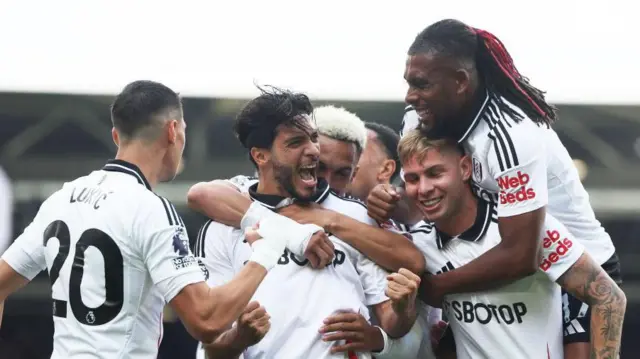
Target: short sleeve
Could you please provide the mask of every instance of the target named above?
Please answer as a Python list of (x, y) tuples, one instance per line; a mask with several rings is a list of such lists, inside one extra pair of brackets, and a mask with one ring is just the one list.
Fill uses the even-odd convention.
[(545, 131), (528, 120), (521, 122), (510, 127), (497, 125), (489, 136), (493, 139), (487, 160), (490, 173), (497, 182), (499, 188), (498, 211), (498, 217), (508, 217), (534, 211), (547, 205), (548, 201), (546, 150), (543, 141), (535, 141), (544, 134), (535, 135), (538, 131)]
[(233, 267), (229, 244), (232, 238), (232, 228), (217, 222), (210, 220), (201, 228), (196, 244), (196, 255), (200, 261), (204, 264), (208, 277), (207, 282), (211, 287), (223, 285), (233, 279), (235, 272)]
[(19, 274), (28, 279), (31, 280), (42, 271), (46, 269), (45, 248), (43, 242), (44, 230), (46, 229), (40, 224), (39, 213), (34, 220), (27, 226), (23, 232), (10, 246), (2, 255), (2, 259)]
[(574, 238), (568, 230), (555, 218), (547, 214), (545, 219), (545, 223), (543, 228), (541, 244), (542, 248), (542, 254), (539, 269), (543, 272), (554, 282), (575, 264), (584, 252), (584, 248), (582, 244)]
[(252, 185), (258, 182), (258, 179), (255, 177), (242, 175), (238, 175), (228, 179), (224, 179), (225, 182), (230, 184), (236, 188), (243, 193), (247, 193)]
[(361, 283), (364, 289), (365, 299), (365, 305), (372, 306), (389, 300), (385, 293), (388, 272), (383, 269), (363, 255), (359, 253), (356, 265), (356, 269), (359, 275)]
[(134, 224), (135, 228), (140, 228), (136, 240), (142, 258), (154, 284), (158, 287), (167, 302), (171, 301), (186, 285), (205, 281), (205, 277), (196, 259), (190, 251), (188, 235), (181, 218), (171, 203), (165, 199), (158, 196), (157, 201), (143, 203), (138, 217)]
[(400, 132), (400, 136), (402, 137), (412, 130), (418, 128), (419, 124), (419, 117), (416, 111), (410, 106), (405, 107), (405, 111), (402, 122), (402, 127)]

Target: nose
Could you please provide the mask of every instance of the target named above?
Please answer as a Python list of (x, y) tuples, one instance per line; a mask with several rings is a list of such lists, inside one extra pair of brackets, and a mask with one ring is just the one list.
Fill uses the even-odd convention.
[(434, 189), (434, 188), (433, 184), (431, 180), (425, 176), (421, 176), (420, 181), (418, 192), (421, 197), (429, 197), (429, 196)]
[(407, 91), (405, 98), (405, 102), (410, 105), (415, 105), (418, 101), (418, 97), (417, 92), (414, 88), (410, 87), (409, 88)]
[(305, 155), (314, 157), (314, 161), (318, 159), (320, 154), (320, 146), (319, 142), (310, 142), (305, 152)]

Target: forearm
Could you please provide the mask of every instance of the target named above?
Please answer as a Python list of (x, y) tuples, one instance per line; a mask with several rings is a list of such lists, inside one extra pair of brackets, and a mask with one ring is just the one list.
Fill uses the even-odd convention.
[(2, 325), (3, 314), (4, 306), (4, 301), (0, 302), (0, 329)]
[(396, 310), (390, 302), (386, 302), (379, 305), (377, 312), (378, 317), (380, 321), (380, 327), (388, 334), (390, 338), (400, 338), (407, 334), (411, 329), (416, 321), (417, 313), (415, 306), (411, 308), (407, 308), (404, 310)]
[(623, 324), (627, 301), (623, 292), (601, 267), (586, 254), (583, 254), (573, 266), (558, 279), (558, 283), (567, 291), (591, 307), (590, 334), (591, 358), (616, 358), (620, 349)]
[[(523, 262), (535, 261), (535, 259), (526, 258), (521, 249), (506, 247), (501, 243), (467, 264), (452, 271), (445, 272), (438, 275), (433, 278), (438, 284), (444, 294), (466, 293), (471, 292), (491, 290), (508, 284), (525, 277), (535, 272), (535, 268), (530, 265), (523, 265)], [(537, 255), (534, 250), (534, 257)]]
[(189, 208), (221, 223), (237, 228), (239, 228), (241, 220), (251, 204), (251, 200), (243, 195), (231, 185), (218, 180), (216, 181), (199, 183), (191, 187), (187, 195), (188, 204)]
[(409, 240), (400, 234), (375, 227), (343, 215), (337, 214), (325, 230), (333, 234), (358, 250), (378, 265), (392, 272), (397, 272), (401, 268), (405, 268), (418, 275), (422, 275), (425, 269), (425, 261), (424, 257), (418, 248)]
[(244, 345), (239, 342), (236, 329), (232, 328), (222, 334), (212, 343), (203, 345), (208, 359), (237, 359), (246, 348)]
[(214, 287), (209, 289), (208, 303), (210, 303), (207, 319), (217, 322), (215, 327), (220, 328), (227, 328), (240, 316), (254, 294), (260, 284), (268, 272), (264, 267), (254, 262), (249, 261), (232, 281), (226, 284), (218, 287)]

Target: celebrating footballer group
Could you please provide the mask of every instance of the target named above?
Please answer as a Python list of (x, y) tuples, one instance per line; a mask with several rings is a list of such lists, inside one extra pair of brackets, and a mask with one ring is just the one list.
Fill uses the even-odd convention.
[(551, 126), (558, 119), (556, 110), (516, 67), (500, 39), (488, 32), (449, 18), (432, 24), (419, 33), (408, 50), (404, 77), (409, 86), (401, 135), (383, 125), (363, 121), (349, 110), (329, 105), (316, 108), (305, 94), (266, 86), (239, 111), (232, 130), (256, 169), (256, 177), (239, 175), (230, 179), (205, 180), (192, 186), (186, 195), (189, 207), (209, 217), (191, 250), (183, 220), (170, 202), (152, 192), (155, 185), (175, 178), (186, 141), (186, 126), (179, 94), (154, 81), (136, 81), (126, 86), (111, 105), (112, 135), (119, 152), (101, 168), (69, 182), (45, 201), (33, 221), (0, 258), (0, 302), (30, 281), (42, 270), (49, 270), (55, 333), (52, 358), (156, 358), (162, 335), (162, 309), (168, 303), (200, 344), (196, 353), (185, 354), (185, 358), (283, 359), (364, 358), (422, 359), (427, 358), (618, 359), (627, 300), (621, 286), (620, 264), (610, 237), (597, 220), (571, 158)]

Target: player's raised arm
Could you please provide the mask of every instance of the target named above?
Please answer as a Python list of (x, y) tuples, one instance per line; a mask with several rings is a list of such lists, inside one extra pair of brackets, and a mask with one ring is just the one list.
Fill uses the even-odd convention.
[(424, 257), (417, 247), (403, 235), (397, 232), (381, 228), (375, 221), (365, 215), (361, 221), (334, 211), (317, 206), (303, 206), (293, 205), (281, 209), (279, 212), (301, 223), (315, 223), (355, 248), (380, 266), (390, 271), (397, 271), (401, 268), (406, 268), (415, 273), (422, 275), (425, 269)]
[[(230, 180), (218, 180), (206, 183), (195, 184), (189, 191), (188, 196), (189, 207), (221, 223), (244, 230), (253, 226), (264, 218), (271, 218), (276, 224), (280, 236), (284, 236), (290, 250), (296, 255), (307, 258), (313, 268), (323, 268), (332, 261), (334, 254), (333, 244), (324, 236), (312, 235), (322, 230), (319, 226), (313, 230), (308, 226), (304, 227), (296, 222), (284, 216), (278, 214), (258, 203), (254, 202), (239, 192), (239, 188), (232, 182), (240, 176)], [(309, 231), (309, 237), (303, 237), (298, 234), (305, 231)]]
[(188, 248), (189, 241), (181, 220), (172, 205), (163, 199), (159, 199), (156, 206), (147, 205), (141, 207), (143, 212), (139, 220), (147, 226), (138, 226), (139, 230), (137, 247), (154, 283), (181, 319), (190, 333), (198, 340), (209, 343), (226, 330), (241, 314), (269, 269), (275, 265), (285, 248), (285, 241), (278, 238), (259, 240), (257, 233), (246, 238), (252, 245), (253, 253), (249, 261), (235, 278), (223, 286), (212, 288), (207, 285), (202, 270)]
[(534, 123), (524, 122), (512, 127), (507, 138), (496, 138), (489, 154), (489, 170), (500, 186), (498, 205), (499, 228), (502, 241), (496, 246), (468, 264), (455, 270), (429, 278), (431, 292), (443, 295), (488, 290), (522, 278), (532, 274), (537, 270), (539, 261), (539, 240), (545, 216), (545, 207), (547, 203), (547, 175), (546, 152), (543, 144), (531, 140), (531, 132), (539, 129)]
[(201, 182), (194, 185), (190, 188), (187, 194), (187, 201), (190, 208), (203, 214), (209, 218), (235, 228), (240, 228), (241, 221), (251, 204), (251, 200), (245, 196), (241, 194), (237, 187), (225, 180), (216, 180), (209, 182)]

